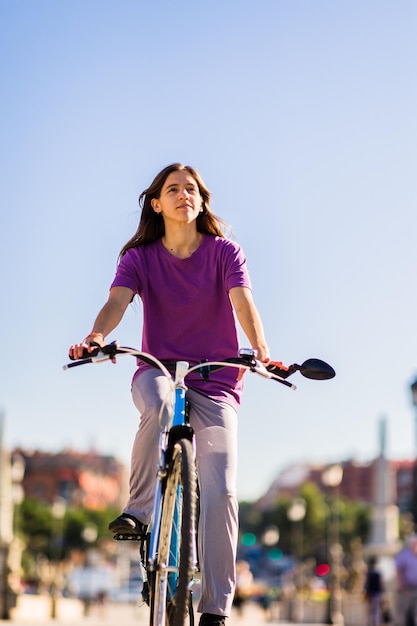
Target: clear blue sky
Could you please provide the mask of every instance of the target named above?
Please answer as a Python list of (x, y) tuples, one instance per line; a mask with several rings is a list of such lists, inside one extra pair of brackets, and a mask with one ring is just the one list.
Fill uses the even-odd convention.
[[(417, 373), (417, 297), (416, 280), (417, 202), (417, 5), (414, 0), (285, 0), (188, 2), (79, 0), (5, 0), (0, 4), (1, 114), (1, 340), (0, 405), (5, 413), (7, 443), (46, 450), (95, 448), (128, 461), (138, 418), (128, 392), (133, 361), (62, 371), (69, 345), (85, 337), (107, 295), (119, 250), (135, 230), (138, 219), (137, 197), (159, 170), (173, 160), (192, 164), (200, 171), (213, 196), (212, 209), (229, 222), (247, 255), (256, 299), (273, 356), (288, 363), (315, 356), (329, 360), (338, 371), (335, 381), (316, 383), (295, 376), (296, 393), (258, 378), (248, 377), (240, 419), (239, 496), (246, 499), (260, 495), (281, 468), (294, 461), (331, 461), (351, 457), (367, 461), (378, 452), (378, 422), (384, 415), (388, 421), (388, 455), (393, 459), (414, 455), (414, 412), (408, 387)], [(125, 345), (140, 345), (141, 308), (131, 308), (113, 336)]]

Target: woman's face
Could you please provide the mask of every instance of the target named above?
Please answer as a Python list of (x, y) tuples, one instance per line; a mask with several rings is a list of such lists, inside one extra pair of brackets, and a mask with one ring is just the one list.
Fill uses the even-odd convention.
[(152, 199), (151, 203), (153, 210), (157, 213), (161, 213), (165, 222), (170, 221), (174, 222), (189, 223), (195, 220), (202, 208), (203, 201), (196, 180), (186, 171), (173, 171), (167, 178), (161, 190), (160, 197)]

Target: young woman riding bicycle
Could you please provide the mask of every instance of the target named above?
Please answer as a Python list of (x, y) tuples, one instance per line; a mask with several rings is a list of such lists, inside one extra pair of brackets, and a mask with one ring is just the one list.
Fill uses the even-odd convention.
[[(186, 360), (192, 364), (207, 360), (221, 360), (239, 352), (238, 333), (235, 316), (261, 362), (268, 362), (269, 354), (260, 317), (253, 301), (250, 281), (242, 248), (222, 234), (224, 223), (210, 211), (210, 193), (195, 168), (176, 163), (162, 170), (139, 198), (142, 211), (138, 230), (121, 251), (117, 271), (106, 303), (99, 313), (90, 334), (81, 342), (70, 347), (70, 357), (80, 359), (85, 348), (92, 350), (91, 343), (105, 344), (104, 339), (120, 322), (128, 305), (137, 293), (143, 305), (142, 350), (166, 361)], [(190, 408), (190, 421), (195, 433), (198, 477), (200, 493), (199, 546), (202, 591), (198, 609), (202, 613), (200, 626), (221, 626), (231, 611), (236, 579), (235, 567), (238, 532), (238, 508), (236, 492), (237, 432), (237, 412), (244, 382), (235, 369), (225, 368), (212, 373), (208, 381), (197, 373), (189, 377), (187, 397)], [(142, 364), (135, 373), (132, 383), (133, 400), (140, 414), (139, 428), (133, 445), (131, 466), (130, 497), (121, 516), (108, 525), (113, 533), (141, 534), (144, 525), (149, 524), (152, 510), (160, 428), (159, 418), (160, 408), (170, 391), (168, 381), (159, 371)]]

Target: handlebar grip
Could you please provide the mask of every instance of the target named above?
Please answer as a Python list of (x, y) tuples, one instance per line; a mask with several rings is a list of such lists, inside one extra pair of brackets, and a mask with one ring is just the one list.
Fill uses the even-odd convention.
[(96, 346), (93, 351), (88, 351), (86, 347), (85, 349), (84, 347), (82, 355), (79, 359), (75, 359), (73, 356), (69, 355), (69, 359), (73, 361), (78, 360), (89, 358), (96, 356), (99, 352), (101, 348), (101, 346), (95, 342), (91, 342), (90, 346)]

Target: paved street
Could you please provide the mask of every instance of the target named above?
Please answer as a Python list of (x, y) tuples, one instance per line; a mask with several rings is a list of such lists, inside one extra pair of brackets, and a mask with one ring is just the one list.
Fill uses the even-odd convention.
[[(93, 607), (88, 617), (80, 617), (61, 619), (50, 619), (48, 620), (36, 618), (32, 619), (28, 616), (18, 621), (12, 620), (4, 621), (0, 619), (0, 624), (12, 626), (76, 626), (119, 626), (147, 626), (148, 622), (148, 608), (145, 606), (139, 608), (132, 605), (112, 604), (103, 608)], [(278, 620), (276, 616), (272, 616), (272, 620), (268, 621), (260, 608), (254, 604), (249, 604), (244, 607), (242, 616), (235, 612), (227, 621), (227, 626), (255, 626), (265, 624), (279, 624), (283, 626), (287, 624)], [(198, 615), (195, 623), (198, 623)], [(294, 626), (293, 622), (290, 626)], [(309, 626), (305, 624), (302, 626)]]

